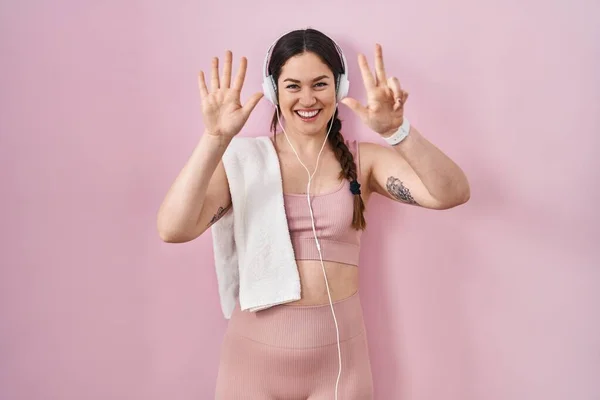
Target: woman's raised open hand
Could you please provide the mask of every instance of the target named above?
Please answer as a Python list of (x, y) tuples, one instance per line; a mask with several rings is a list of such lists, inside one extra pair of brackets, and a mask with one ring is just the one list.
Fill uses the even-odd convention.
[(238, 134), (246, 122), (250, 114), (263, 96), (262, 92), (255, 93), (247, 100), (246, 104), (242, 106), (240, 98), (247, 67), (247, 59), (243, 56), (232, 86), (231, 84), (232, 62), (232, 51), (226, 51), (222, 74), (219, 78), (219, 61), (217, 57), (213, 58), (210, 85), (210, 91), (205, 80), (204, 72), (200, 71), (198, 81), (201, 97), (201, 105), (206, 134), (227, 138), (231, 138)]

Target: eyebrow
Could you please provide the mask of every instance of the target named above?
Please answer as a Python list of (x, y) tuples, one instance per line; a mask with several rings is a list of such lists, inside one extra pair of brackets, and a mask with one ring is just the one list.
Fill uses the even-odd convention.
[[(325, 78), (329, 78), (329, 76), (325, 75), (323, 75), (318, 77), (314, 79), (313, 78), (313, 82), (315, 82)], [(300, 83), (300, 81), (295, 79), (289, 78), (288, 78), (284, 80), (284, 82), (289, 81), (296, 83)]]

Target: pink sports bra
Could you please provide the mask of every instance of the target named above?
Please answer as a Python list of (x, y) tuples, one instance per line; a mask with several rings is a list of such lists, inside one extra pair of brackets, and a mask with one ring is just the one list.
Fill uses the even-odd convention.
[[(354, 229), (352, 225), (354, 202), (354, 196), (350, 190), (350, 182), (345, 178), (339, 187), (331, 192), (311, 196), (316, 233), (319, 240), (324, 261), (336, 262), (354, 265), (358, 265), (359, 259), (360, 239), (363, 231)], [(284, 203), (288, 225), (296, 260), (319, 260), (319, 255), (313, 234), (310, 212), (308, 207), (306, 195), (300, 194), (284, 194)], [(360, 164), (357, 141), (346, 141), (347, 146), (353, 154), (357, 167), (357, 171), (360, 171)]]

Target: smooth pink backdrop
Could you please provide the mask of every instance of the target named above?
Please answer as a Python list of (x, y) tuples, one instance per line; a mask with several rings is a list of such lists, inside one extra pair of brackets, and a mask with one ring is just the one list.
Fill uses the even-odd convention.
[[(426, 400), (596, 400), (600, 398), (600, 316), (599, 191), (600, 75), (600, 3), (593, 1), (370, 1), (352, 5), (346, 1), (269, 2), (265, 1), (110, 1), (98, 2), (24, 0), (0, 3), (0, 173), (2, 230), (0, 234), (0, 400), (212, 399), (220, 344), (226, 324), (219, 307), (210, 234), (181, 246), (161, 243), (155, 228), (155, 215), (163, 196), (203, 132), (195, 74), (210, 67), (210, 58), (229, 49), (250, 59), (243, 98), (260, 89), (263, 54), (274, 39), (287, 30), (311, 26), (330, 34), (342, 45), (350, 61), (351, 96), (366, 99), (356, 61), (358, 51), (372, 57), (374, 43), (383, 43), (388, 75), (397, 75), (410, 94), (407, 110), (412, 122), (465, 169), (472, 185), (472, 200), (461, 208), (440, 212), (400, 206), (376, 196), (369, 205), (360, 268), (377, 399)], [(266, 135), (272, 108), (262, 100), (242, 135)], [(367, 141), (381, 141), (341, 105), (346, 136)]]

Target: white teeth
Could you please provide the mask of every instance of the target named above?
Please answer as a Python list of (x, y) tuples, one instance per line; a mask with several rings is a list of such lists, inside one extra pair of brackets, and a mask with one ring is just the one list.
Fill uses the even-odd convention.
[(310, 118), (316, 116), (318, 112), (318, 110), (309, 112), (301, 111), (297, 111), (297, 112), (301, 117), (306, 118)]

